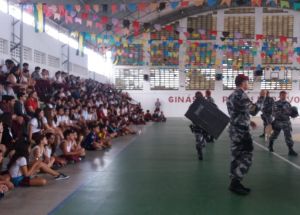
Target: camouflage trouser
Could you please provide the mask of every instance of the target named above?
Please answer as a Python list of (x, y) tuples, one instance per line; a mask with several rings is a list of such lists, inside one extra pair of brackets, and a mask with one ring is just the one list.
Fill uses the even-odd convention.
[(263, 114), (262, 113), (261, 118), (263, 121), (264, 128), (268, 125), (272, 123), (272, 115)]
[(201, 151), (205, 146), (205, 141), (204, 134), (200, 132), (196, 132), (195, 134), (196, 142), (196, 148), (199, 153), (199, 149)]
[(230, 168), (230, 175), (231, 179), (233, 179), (242, 180), (246, 174), (249, 170), (252, 164), (253, 150), (253, 144), (251, 136), (249, 132), (241, 133), (234, 134), (234, 130), (231, 130), (231, 148), (232, 158)]
[(273, 132), (270, 138), (270, 142), (274, 142), (274, 140), (276, 140), (279, 135), (281, 131), (282, 130), (283, 130), (285, 138), (286, 143), (288, 147), (292, 147), (294, 144), (293, 140), (292, 139), (292, 133), (291, 135), (292, 129), (291, 122), (289, 121), (278, 121), (274, 120), (272, 124)]

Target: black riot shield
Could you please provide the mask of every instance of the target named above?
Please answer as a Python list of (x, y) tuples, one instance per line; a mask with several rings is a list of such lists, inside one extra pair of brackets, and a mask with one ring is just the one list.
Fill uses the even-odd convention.
[(212, 136), (216, 139), (218, 138), (226, 127), (229, 122), (229, 117), (220, 110), (217, 107), (217, 106), (207, 101), (203, 98), (197, 98), (191, 105), (185, 115), (188, 119), (192, 121), (194, 124), (199, 126), (205, 130), (208, 134)]

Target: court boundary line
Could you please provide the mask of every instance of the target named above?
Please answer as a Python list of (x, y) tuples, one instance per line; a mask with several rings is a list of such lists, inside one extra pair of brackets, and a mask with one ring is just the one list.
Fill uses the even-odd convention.
[(253, 140), (254, 144), (261, 148), (262, 149), (270, 153), (276, 157), (289, 164), (299, 170), (300, 170), (300, 166), (294, 163), (275, 152), (269, 152), (269, 149), (256, 141)]

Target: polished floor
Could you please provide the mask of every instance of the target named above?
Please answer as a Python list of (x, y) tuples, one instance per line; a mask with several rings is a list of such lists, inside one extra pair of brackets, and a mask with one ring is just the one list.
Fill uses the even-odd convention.
[[(86, 161), (79, 165), (64, 170), (73, 177), (69, 180), (60, 182), (50, 181), (50, 184), (43, 188), (18, 188), (0, 202), (0, 214), (54, 214), (92, 214), (115, 215), (178, 215), (232, 214), (251, 215), (270, 214), (275, 215), (284, 214), (293, 215), (300, 214), (300, 158), (289, 158), (281, 135), (275, 146), (276, 155), (268, 153), (264, 148), (264, 141), (258, 137), (260, 130), (253, 131), (253, 135), (256, 142), (254, 161), (253, 167), (244, 182), (254, 190), (249, 196), (243, 197), (234, 195), (227, 190), (229, 181), (228, 173), (230, 158), (228, 133), (224, 132), (218, 141), (207, 146), (205, 150), (205, 158), (203, 162), (197, 161), (194, 146), (194, 138), (188, 128), (189, 121), (181, 119), (170, 119), (164, 124), (155, 124), (145, 127), (143, 133), (136, 137), (128, 137), (117, 140), (112, 150), (106, 153), (92, 152)], [(300, 132), (300, 125), (294, 125), (294, 133), (297, 140)], [(300, 153), (300, 144), (296, 141), (295, 149)]]

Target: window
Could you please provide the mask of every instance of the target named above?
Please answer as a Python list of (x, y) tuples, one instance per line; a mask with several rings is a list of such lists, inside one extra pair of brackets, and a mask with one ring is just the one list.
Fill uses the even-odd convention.
[(238, 74), (243, 74), (249, 77), (249, 89), (253, 89), (254, 75), (253, 70), (238, 70), (227, 68), (229, 69), (223, 69), (223, 89), (226, 90), (231, 90), (236, 88), (235, 83), (235, 79)]
[(263, 35), (272, 36), (276, 38), (277, 36), (277, 38), (280, 36), (293, 37), (294, 21), (294, 17), (292, 16), (284, 15), (286, 16), (281, 15), (275, 16), (273, 15), (263, 16)]
[(278, 70), (275, 70), (268, 68), (264, 70), (261, 82), (261, 89), (274, 90), (292, 90), (292, 71), (288, 69), (284, 69), (282, 68)]
[(115, 84), (117, 89), (128, 90), (142, 90), (143, 88), (143, 71), (142, 69), (132, 68), (122, 69), (120, 68), (115, 70)]
[(179, 88), (179, 70), (174, 68), (154, 68), (150, 69), (150, 82), (151, 90), (178, 90)]
[(196, 66), (207, 65), (207, 64), (211, 65), (215, 64), (216, 60), (216, 49), (212, 46), (215, 46), (211, 43), (200, 43), (196, 42), (194, 43), (193, 43), (187, 47), (186, 52), (185, 64), (187, 65)]
[(186, 90), (214, 90), (215, 86), (215, 77), (216, 73), (215, 69), (198, 69), (192, 68), (186, 70)]
[(139, 44), (131, 44), (133, 45), (129, 45), (126, 47), (122, 45), (123, 46), (118, 47), (115, 53), (115, 64), (118, 65), (129, 65), (134, 66), (143, 65), (143, 45)]
[(28, 47), (25, 47), (24, 45), (23, 50), (23, 54), (24, 60), (28, 61), (32, 61), (32, 49)]
[(150, 54), (151, 60), (151, 65), (154, 66), (175, 66), (179, 65), (179, 43), (177, 42), (168, 42), (166, 41), (160, 42), (157, 41), (151, 44), (151, 50)]
[(3, 54), (7, 54), (8, 52), (8, 41), (4, 39), (0, 38), (0, 53)]
[(240, 33), (242, 38), (253, 39), (254, 39), (255, 31), (255, 17), (253, 16), (226, 16), (224, 22), (224, 30), (225, 32), (229, 32), (229, 38), (234, 38), (235, 34), (234, 36), (235, 33)]
[(13, 42), (10, 42), (10, 48), (11, 56), (16, 59), (20, 59), (20, 45)]
[(42, 64), (45, 65), (46, 63), (46, 54), (42, 52), (35, 50), (34, 51), (34, 63)]
[[(201, 15), (197, 17), (189, 17), (188, 19), (187, 28), (192, 30), (192, 31), (188, 37), (189, 40), (195, 40), (212, 39), (211, 31), (216, 31), (217, 27), (216, 28), (217, 22), (217, 17), (212, 14), (208, 14), (206, 15)], [(204, 30), (205, 32), (204, 34), (200, 34), (199, 30)]]
[(48, 66), (50, 66), (54, 68), (59, 68), (60, 66), (60, 59), (56, 57), (49, 55), (48, 56)]

